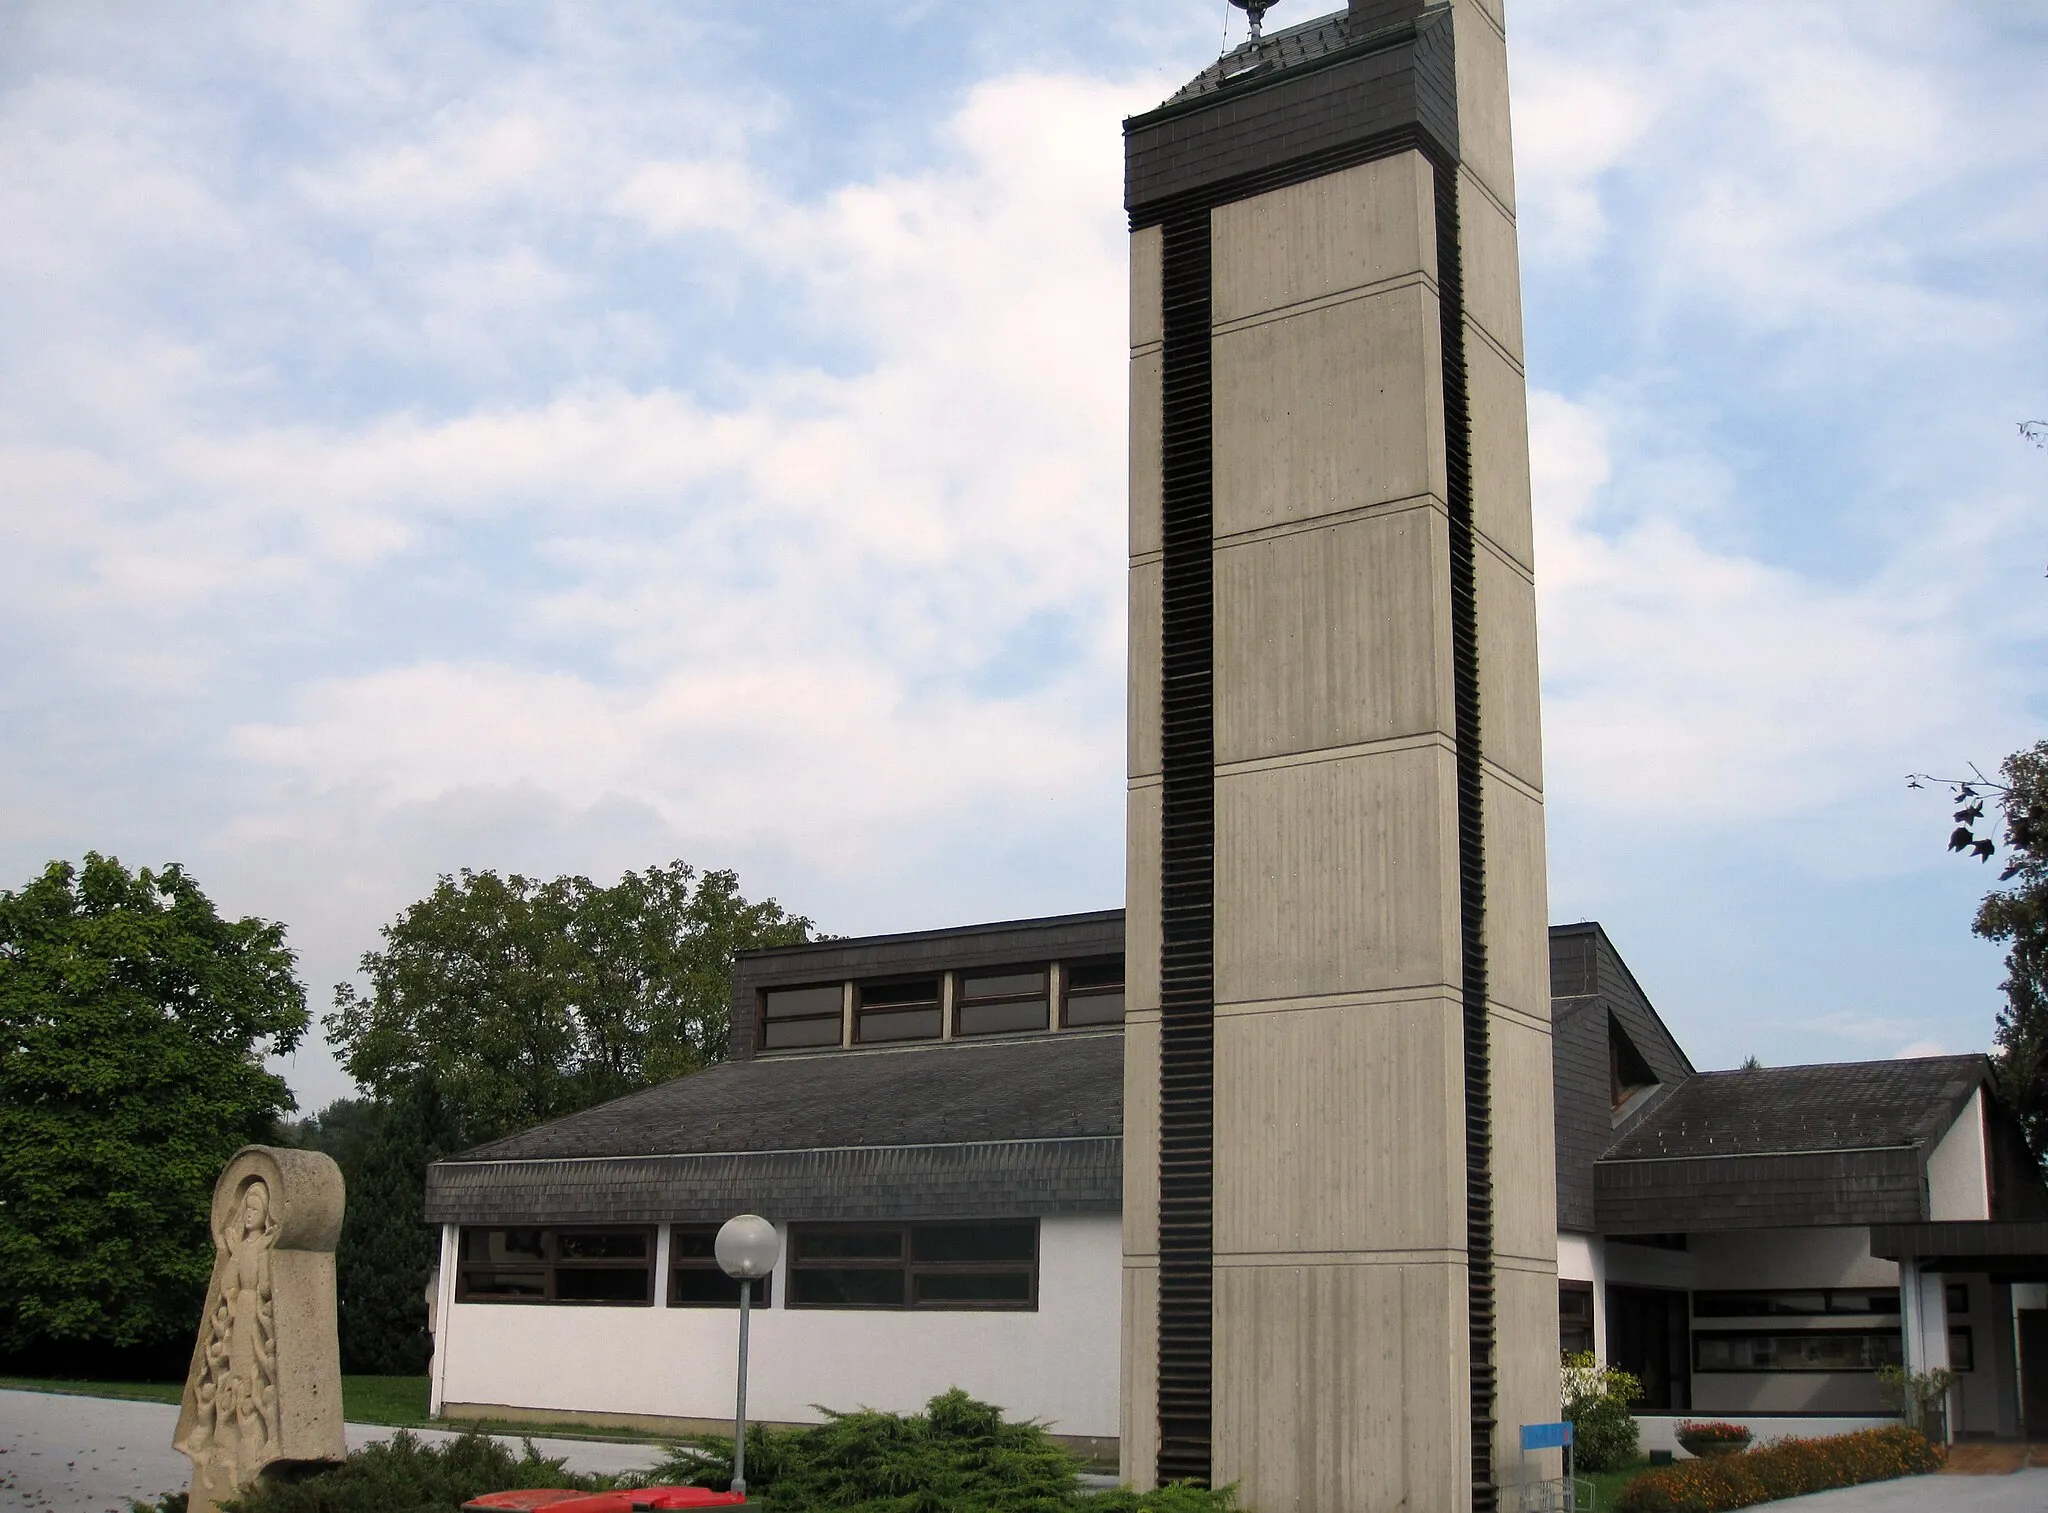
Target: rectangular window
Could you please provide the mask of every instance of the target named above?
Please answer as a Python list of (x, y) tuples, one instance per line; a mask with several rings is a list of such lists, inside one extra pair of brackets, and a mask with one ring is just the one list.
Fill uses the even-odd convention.
[(1717, 1332), (1693, 1334), (1696, 1372), (1874, 1372), (1879, 1366), (1903, 1364), (1902, 1339), (1898, 1331), (1813, 1330), (1789, 1333), (1751, 1333)]
[(1959, 1282), (1945, 1284), (1944, 1295), (1945, 1309), (1948, 1314), (1968, 1315), (1970, 1309), (1968, 1284)]
[(792, 1225), (788, 1306), (793, 1308), (868, 1309), (935, 1308), (985, 1310), (1033, 1309), (1036, 1305), (1038, 1226), (1036, 1219), (950, 1223), (822, 1224)]
[(653, 1231), (641, 1229), (464, 1228), (460, 1237), (457, 1299), (466, 1302), (548, 1302), (594, 1305), (649, 1305), (652, 1301)]
[(955, 1002), (955, 1035), (965, 1036), (1047, 1030), (1049, 1023), (1048, 970), (1043, 966), (1001, 968), (958, 975)]
[(1125, 1016), (1124, 960), (1120, 956), (1068, 964), (1063, 968), (1062, 1023), (1070, 1028), (1121, 1023)]
[(1957, 1372), (1971, 1372), (1975, 1370), (1973, 1333), (1969, 1326), (1951, 1328), (1948, 1333), (1949, 1341), (1949, 1368)]
[(842, 1042), (843, 985), (836, 983), (765, 989), (762, 994), (763, 1033), (761, 1047), (768, 1050), (838, 1045)]
[(1702, 1318), (1820, 1317), (1836, 1316), (1895, 1317), (1899, 1314), (1899, 1292), (1895, 1289), (1810, 1289), (1806, 1290), (1697, 1292), (1693, 1296), (1693, 1317)]
[(1567, 1354), (1589, 1353), (1594, 1350), (1594, 1297), (1592, 1284), (1588, 1282), (1561, 1280), (1559, 1284), (1559, 1307), (1560, 1351)]
[[(671, 1307), (738, 1307), (742, 1281), (727, 1274), (718, 1264), (714, 1248), (718, 1225), (676, 1225), (671, 1229), (671, 1274), (669, 1300)], [(772, 1294), (772, 1276), (747, 1283), (754, 1289), (749, 1303), (754, 1307), (769, 1306)]]
[(863, 984), (859, 987), (855, 1040), (864, 1043), (936, 1039), (941, 1035), (940, 984), (937, 978), (908, 981)]

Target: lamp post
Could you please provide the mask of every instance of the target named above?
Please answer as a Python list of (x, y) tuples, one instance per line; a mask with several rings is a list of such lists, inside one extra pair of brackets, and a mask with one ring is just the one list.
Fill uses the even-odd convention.
[(750, 1303), (753, 1281), (770, 1275), (779, 1255), (779, 1240), (772, 1223), (757, 1215), (743, 1214), (724, 1222), (715, 1239), (714, 1254), (723, 1271), (740, 1281), (738, 1365), (733, 1472), (731, 1490), (744, 1496), (746, 1491), (744, 1472), (748, 1346)]

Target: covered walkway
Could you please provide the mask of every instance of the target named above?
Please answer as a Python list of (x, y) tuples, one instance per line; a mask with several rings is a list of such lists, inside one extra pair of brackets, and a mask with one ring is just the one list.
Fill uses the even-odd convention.
[(1871, 1227), (1871, 1254), (1898, 1262), (1905, 1366), (1915, 1372), (1975, 1365), (1974, 1381), (1953, 1391), (1948, 1408), (1950, 1426), (1964, 1450), (1978, 1437), (2034, 1442), (2034, 1448), (2015, 1442), (2009, 1450), (2031, 1456), (2048, 1444), (2048, 1220), (1959, 1220), (1880, 1224)]

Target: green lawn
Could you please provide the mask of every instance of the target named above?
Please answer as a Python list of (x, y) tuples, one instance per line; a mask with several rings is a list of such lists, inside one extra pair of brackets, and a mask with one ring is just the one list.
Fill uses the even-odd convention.
[[(427, 1377), (345, 1376), (342, 1381), (344, 1418), (352, 1422), (410, 1427), (428, 1424), (429, 1382)], [(0, 1387), (75, 1395), (179, 1404), (184, 1384), (168, 1382), (108, 1382), (0, 1377)]]
[(1644, 1460), (1618, 1470), (1605, 1472), (1584, 1474), (1581, 1479), (1593, 1485), (1594, 1498), (1591, 1504), (1581, 1503), (1581, 1513), (1603, 1513), (1610, 1513), (1622, 1488), (1630, 1481), (1651, 1469), (1648, 1461)]
[[(432, 1427), (481, 1430), (501, 1436), (582, 1439), (655, 1444), (656, 1438), (640, 1431), (567, 1424), (428, 1419), (430, 1388), (428, 1377), (343, 1376), (344, 1417), (349, 1422), (400, 1427)], [(0, 1376), (0, 1388), (177, 1404), (182, 1400), (182, 1383), (85, 1381)]]

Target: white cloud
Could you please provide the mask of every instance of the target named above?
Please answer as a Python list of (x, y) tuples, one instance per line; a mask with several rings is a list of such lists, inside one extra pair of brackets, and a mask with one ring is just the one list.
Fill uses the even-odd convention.
[(1578, 259), (1597, 251), (1611, 227), (1599, 194), (1601, 178), (1623, 162), (1651, 125), (1655, 110), (1642, 71), (1590, 60), (1580, 51), (1568, 56), (1535, 49), (1514, 61), (1513, 96), (1518, 210), (1525, 254), (1539, 258)]
[(1894, 1059), (1903, 1059), (1939, 1056), (1951, 1054), (1940, 1040), (1922, 1039), (1906, 1044), (1894, 1053)]
[(1905, 560), (1885, 564), (1862, 581), (1830, 582), (1719, 547), (1652, 508), (1602, 522), (1598, 512), (1611, 479), (1607, 421), (1596, 407), (1539, 391), (1532, 395), (1531, 426), (1547, 695), (1546, 724), (1554, 786), (1598, 807), (1674, 822), (1767, 821), (1867, 790), (1874, 773), (1892, 782), (1911, 765), (1911, 752), (1940, 749), (1971, 716), (1977, 690), (1956, 589), (1920, 579)]

